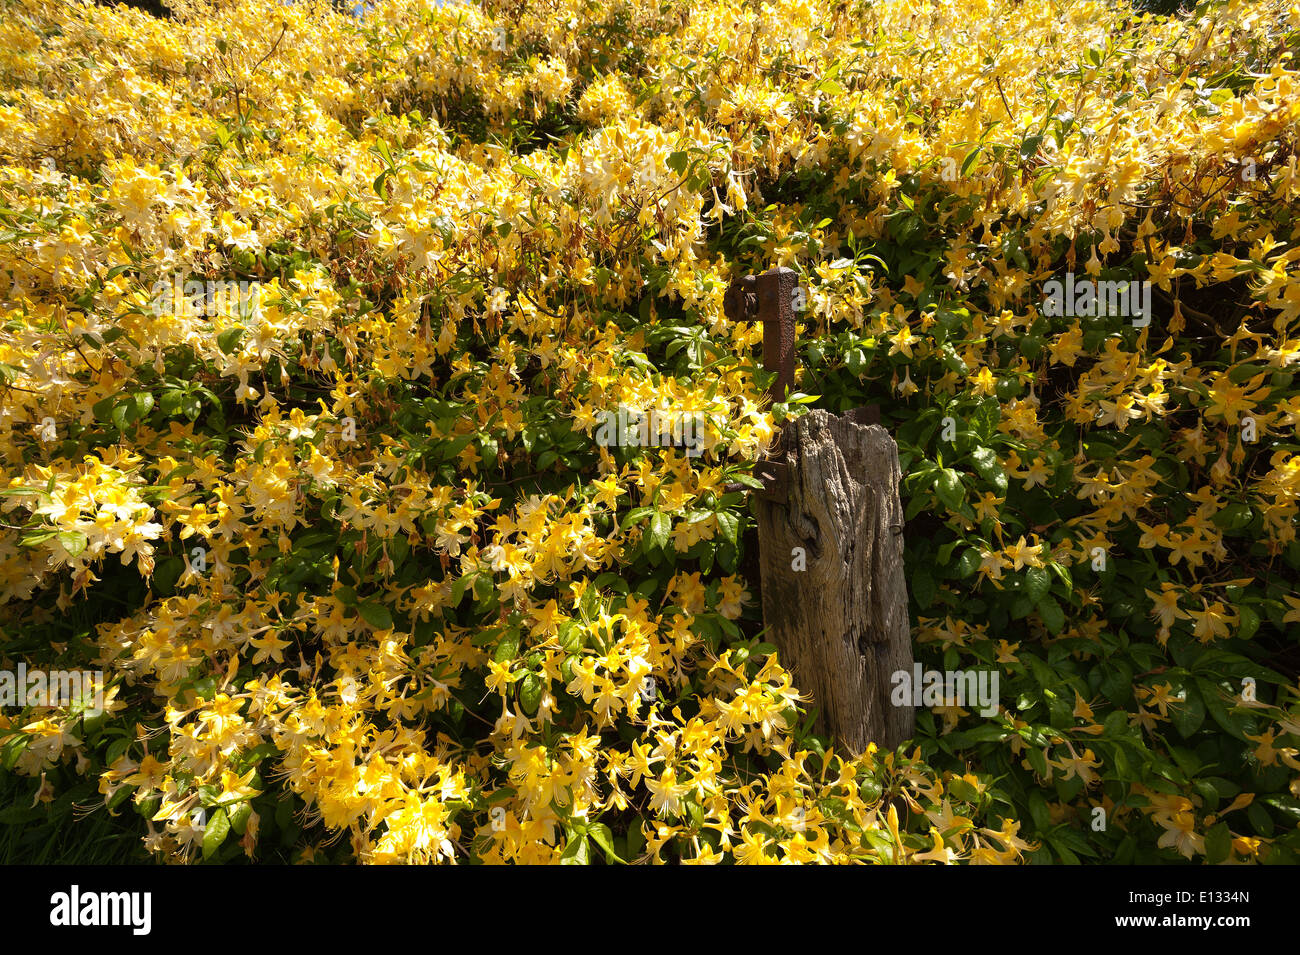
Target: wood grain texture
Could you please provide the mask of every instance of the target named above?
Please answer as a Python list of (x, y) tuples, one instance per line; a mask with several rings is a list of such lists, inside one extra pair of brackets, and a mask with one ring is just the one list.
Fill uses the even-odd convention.
[[(784, 427), (776, 460), (784, 462), (790, 470), (785, 503), (757, 500), (763, 614), (768, 633), (801, 691), (814, 697), (810, 706), (819, 707), (819, 729), (833, 736), (838, 746), (858, 756), (872, 740), (881, 748), (892, 748), (912, 735), (914, 720), (912, 706), (894, 707), (890, 701), (892, 672), (912, 669), (913, 662), (903, 562), (902, 511), (898, 488), (901, 475), (896, 444), (885, 429), (816, 410)], [(791, 569), (795, 547), (806, 551), (806, 571)]]

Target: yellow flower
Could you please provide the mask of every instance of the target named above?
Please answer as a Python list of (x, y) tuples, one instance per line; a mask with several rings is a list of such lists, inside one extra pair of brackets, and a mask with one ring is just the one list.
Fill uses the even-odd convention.
[(1016, 543), (1007, 545), (1003, 550), (1007, 560), (1011, 563), (1013, 569), (1018, 571), (1026, 566), (1039, 568), (1044, 565), (1041, 559), (1042, 543), (1028, 544), (1023, 534)]
[(991, 370), (987, 367), (983, 367), (975, 375), (969, 376), (968, 380), (973, 386), (974, 392), (979, 395), (992, 395), (996, 392), (997, 381)]

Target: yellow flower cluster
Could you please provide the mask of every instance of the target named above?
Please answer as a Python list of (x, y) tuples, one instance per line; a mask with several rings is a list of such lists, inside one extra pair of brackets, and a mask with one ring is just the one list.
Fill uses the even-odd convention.
[[(1123, 3), (979, 0), (723, 3), (377, 0), (352, 17), (316, 0), (176, 0), (171, 20), (75, 0), (12, 0), (0, 28), (0, 303), (0, 628), (74, 651), (113, 674), (115, 700), (93, 719), (59, 708), (0, 722), (19, 771), (91, 774), (109, 807), (135, 806), (150, 850), (172, 860), (273, 855), (385, 862), (1016, 862), (1038, 847), (1021, 820), (1042, 833), (1099, 805), (1160, 830), (1158, 848), (1205, 855), (1206, 832), (1242, 800), (1199, 821), (1191, 786), (1144, 788), (1118, 767), (1124, 746), (1145, 748), (1184, 705), (1149, 654), (1116, 661), (1149, 631), (1149, 652), (1219, 651), (1248, 624), (1280, 627), (1300, 616), (1261, 576), (1295, 548), (1300, 501), (1300, 257), (1296, 69), (1281, 49), (1300, 27), (1300, 6), (1281, 0), (1215, 2), (1200, 19), (1135, 16)], [(918, 646), (1035, 681), (974, 732), (968, 708), (940, 706), (911, 752), (829, 753), (804, 719), (811, 706), (767, 644), (742, 563), (744, 502), (731, 486), (771, 447), (777, 424), (752, 357), (762, 327), (723, 314), (733, 277), (781, 263), (801, 272), (800, 387), (852, 408), (868, 393), (894, 401), (908, 497), (936, 529), (915, 551)], [(1134, 274), (1151, 282), (1158, 316), (1145, 327), (1045, 311), (1041, 289), (1063, 264), (1085, 281)], [(698, 456), (678, 446), (608, 447), (596, 441), (603, 415), (619, 410), (703, 422)], [(1297, 726), (1277, 709), (1257, 760), (1296, 769)], [(1057, 791), (1050, 804), (994, 783), (1011, 772)], [(1270, 842), (1237, 829), (1231, 851), (1255, 859)], [(996, 744), (995, 764), (946, 753)], [(1068, 682), (1042, 692), (1047, 657)]]

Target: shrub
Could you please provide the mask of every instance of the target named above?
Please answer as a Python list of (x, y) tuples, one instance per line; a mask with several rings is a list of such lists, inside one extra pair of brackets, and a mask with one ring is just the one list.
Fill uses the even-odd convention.
[[(1297, 354), (1296, 8), (1280, 2), (1203, 4), (1190, 18), (1141, 17), (1119, 3), (992, 2), (558, 3), (383, 1), (353, 17), (322, 3), (180, 2), (167, 22), (125, 7), (10, 0), (0, 61), (0, 266), (12, 280), (0, 330), (3, 381), (0, 594), (6, 665), (103, 669), (107, 699), (3, 713), (0, 760), (43, 800), (81, 800), (134, 816), (145, 847), (162, 859), (540, 862), (1295, 861), (1300, 797), (1295, 572), (1300, 567)], [(929, 669), (998, 668), (1004, 704), (993, 718), (951, 704), (920, 711), (916, 739), (893, 752), (837, 753), (813, 731), (815, 713), (765, 640), (743, 560), (754, 545), (743, 484), (782, 419), (811, 406), (840, 410), (878, 402), (901, 450), (917, 658)], [(729, 281), (776, 263), (801, 273), (800, 396), (769, 408), (754, 353), (762, 330), (722, 314)], [(600, 445), (600, 415), (620, 408), (702, 421), (701, 447)], [(1049, 281), (1152, 283), (1142, 318), (1046, 307)]]

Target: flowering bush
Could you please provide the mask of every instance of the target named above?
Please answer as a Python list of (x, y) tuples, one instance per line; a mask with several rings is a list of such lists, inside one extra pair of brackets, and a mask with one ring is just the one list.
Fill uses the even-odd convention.
[[(0, 24), (0, 269), (12, 285), (1, 301), (0, 615), (5, 663), (104, 669), (104, 700), (0, 712), (0, 764), (31, 779), (35, 802), (4, 809), (3, 822), (33, 821), (60, 799), (121, 816), (159, 858), (514, 862), (1295, 861), (1300, 844), (1300, 684), (1297, 679), (1300, 464), (1300, 186), (1296, 154), (1299, 8), (1282, 0), (1205, 2), (1183, 19), (1137, 13), (1123, 4), (1029, 0), (662, 2), (380, 0), (353, 17), (321, 3), (176, 0), (171, 19), (68, 0), (7, 0)], [(1004, 699), (994, 717), (951, 704), (918, 711), (917, 737), (894, 752), (839, 753), (812, 731), (814, 711), (767, 642), (741, 559), (754, 542), (743, 484), (786, 415), (877, 403), (901, 450), (916, 654), (928, 668), (997, 667)], [(779, 263), (800, 273), (800, 394), (771, 408), (754, 354), (762, 329), (722, 313), (731, 279)], [(704, 421), (699, 448), (597, 442), (601, 416), (619, 409)], [(1145, 322), (1087, 306), (1045, 309), (1046, 282), (1151, 284)]]

